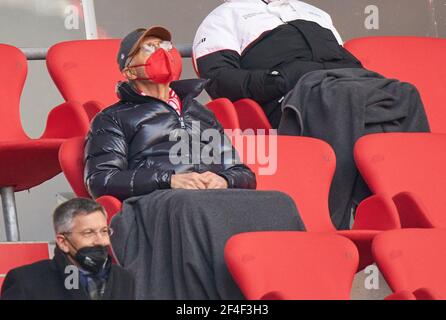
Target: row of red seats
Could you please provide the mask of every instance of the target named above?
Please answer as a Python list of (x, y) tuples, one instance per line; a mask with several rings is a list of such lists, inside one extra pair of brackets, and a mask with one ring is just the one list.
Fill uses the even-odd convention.
[[(446, 261), (445, 241), (446, 233), (446, 204), (444, 193), (446, 182), (446, 134), (420, 133), (387, 133), (364, 136), (356, 143), (354, 153), (357, 165), (363, 177), (374, 193), (372, 197), (363, 201), (358, 208), (353, 229), (348, 231), (319, 233), (313, 236), (309, 233), (263, 232), (235, 235), (228, 241), (225, 252), (226, 261), (234, 277), (246, 296), (253, 299), (266, 298), (304, 299), (309, 298), (345, 299), (350, 291), (354, 273), (372, 261), (376, 262), (395, 294), (388, 299), (446, 299), (446, 281), (442, 267)], [(293, 174), (291, 169), (280, 171), (280, 166), (284, 163), (279, 151), (279, 175), (288, 173), (288, 177), (282, 176), (282, 181), (278, 181), (274, 189), (279, 189), (279, 183), (289, 182), (281, 190), (291, 195), (298, 205), (304, 223), (322, 221), (321, 217), (316, 215), (321, 211), (308, 211), (307, 205), (327, 202), (326, 188), (331, 178), (331, 173), (323, 178), (324, 173), (316, 173), (317, 168), (322, 171), (330, 165), (317, 163), (312, 167), (308, 160), (331, 160), (327, 153), (314, 154), (302, 161), (296, 157), (299, 152), (292, 152), (288, 155), (294, 160), (296, 169), (303, 166), (310, 171), (307, 176), (302, 172)], [(316, 193), (308, 204), (309, 197), (296, 180), (304, 178), (303, 184), (315, 184), (317, 178), (325, 179), (325, 188), (320, 180), (318, 191), (324, 190), (323, 199)], [(301, 156), (316, 149), (308, 143), (308, 148), (302, 148)], [(341, 234), (356, 243), (356, 248), (351, 241), (338, 239)], [(312, 280), (319, 285), (309, 290)], [(260, 175), (258, 184), (262, 185), (264, 179)], [(294, 147), (302, 147), (296, 143)]]
[[(418, 37), (368, 37), (350, 40), (344, 46), (360, 59), (365, 67), (389, 77), (412, 83), (418, 88), (425, 106), (429, 121), (433, 132), (446, 133), (446, 110), (443, 106), (444, 96), (443, 84), (446, 76), (446, 67), (442, 66), (441, 62), (446, 50), (446, 39)], [(115, 87), (116, 81), (124, 79), (116, 67), (116, 55), (119, 45), (119, 38), (109, 40), (70, 41), (57, 44), (50, 48), (47, 57), (47, 65), (50, 74), (66, 101), (77, 101), (83, 104), (91, 118), (98, 111), (116, 101)], [(257, 129), (271, 129), (270, 125), (260, 107), (253, 100), (246, 99), (236, 102), (233, 107), (225, 101), (222, 105), (214, 104), (210, 105), (226, 128)], [(227, 112), (226, 108), (233, 109)]]
[[(236, 235), (228, 240), (225, 250), (225, 259), (231, 273), (247, 299), (256, 300), (260, 299), (273, 300), (279, 299), (292, 300), (349, 300), (353, 281), (358, 265), (358, 251), (352, 242), (341, 236), (329, 234), (316, 234), (300, 232), (252, 232)], [(373, 241), (373, 255), (378, 267), (393, 292), (386, 300), (446, 300), (446, 277), (444, 271), (446, 260), (444, 254), (446, 247), (446, 229), (399, 229), (380, 233)]]
[[(327, 299), (346, 300), (350, 298), (353, 280), (358, 264), (358, 251), (352, 242), (345, 238), (337, 235), (297, 232), (255, 232), (236, 235), (228, 241), (225, 251), (225, 259), (232, 274), (247, 299), (285, 299), (294, 300)], [(445, 276), (446, 260), (440, 253), (446, 251), (446, 229), (401, 229), (381, 233), (373, 240), (373, 255), (384, 277), (394, 293), (386, 298), (396, 300), (439, 300), (446, 299), (446, 280)], [(49, 258), (48, 243), (10, 243), (0, 243), (0, 291), (6, 273), (12, 268)]]
[[(115, 86), (117, 82), (124, 79), (116, 65), (116, 54), (119, 48), (121, 39), (108, 39), (106, 40), (86, 40), (62, 42), (51, 47), (48, 52), (46, 61), (49, 73), (66, 101), (77, 101), (82, 103), (90, 119), (98, 112), (104, 108), (116, 102)], [(232, 129), (245, 128), (262, 129), (271, 129), (270, 125), (260, 106), (250, 99), (243, 99), (232, 104), (228, 99), (221, 98), (209, 103), (208, 107), (215, 112), (217, 117), (225, 128)]]
[(15, 205), (14, 192), (29, 189), (43, 182), (52, 178), (61, 172), (58, 157), (58, 152), (61, 145), (67, 138), (84, 135), (89, 127), (89, 119), (78, 102), (72, 101), (66, 102), (52, 109), (48, 115), (45, 131), (39, 139), (32, 139), (28, 137), (22, 127), (20, 116), (20, 99), (27, 73), (27, 61), (25, 55), (18, 49), (8, 45), (0, 44), (0, 53), (2, 78), (0, 88), (0, 187), (5, 224), (7, 241), (19, 241), (19, 234), (17, 217)]

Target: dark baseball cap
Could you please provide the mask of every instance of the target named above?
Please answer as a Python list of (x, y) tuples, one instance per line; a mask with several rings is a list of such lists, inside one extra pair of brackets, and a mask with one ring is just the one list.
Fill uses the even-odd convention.
[(120, 47), (117, 58), (118, 63), (120, 71), (121, 71), (125, 68), (127, 60), (134, 52), (138, 48), (140, 44), (146, 37), (150, 36), (154, 36), (166, 41), (171, 41), (172, 39), (171, 33), (165, 28), (160, 26), (154, 26), (147, 29), (141, 28), (137, 29), (133, 31), (123, 38), (121, 42)]

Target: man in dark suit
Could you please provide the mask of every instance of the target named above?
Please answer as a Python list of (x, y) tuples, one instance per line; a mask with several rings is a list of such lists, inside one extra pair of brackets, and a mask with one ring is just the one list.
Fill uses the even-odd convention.
[(7, 275), (2, 288), (1, 299), (52, 300), (121, 300), (134, 299), (134, 280), (131, 274), (119, 266), (112, 264), (111, 258), (108, 253), (112, 231), (107, 225), (106, 213), (101, 205), (90, 199), (76, 198), (63, 203), (54, 211), (53, 220), (56, 236), (56, 246), (53, 260), (45, 260), (11, 270)]

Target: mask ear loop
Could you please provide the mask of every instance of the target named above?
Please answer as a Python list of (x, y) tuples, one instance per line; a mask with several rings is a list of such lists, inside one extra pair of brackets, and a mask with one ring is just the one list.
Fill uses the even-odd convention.
[(76, 250), (76, 252), (77, 254), (78, 250), (69, 239), (66, 235), (66, 233), (62, 233), (65, 238), (70, 245)]

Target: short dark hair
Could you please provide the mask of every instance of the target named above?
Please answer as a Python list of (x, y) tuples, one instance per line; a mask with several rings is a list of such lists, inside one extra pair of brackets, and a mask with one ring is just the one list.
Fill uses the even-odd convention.
[(91, 199), (85, 198), (73, 198), (61, 204), (54, 210), (53, 217), (53, 224), (56, 235), (57, 234), (70, 231), (73, 219), (77, 216), (82, 214), (87, 215), (94, 212), (101, 211), (106, 217), (106, 212), (103, 206), (95, 201)]

